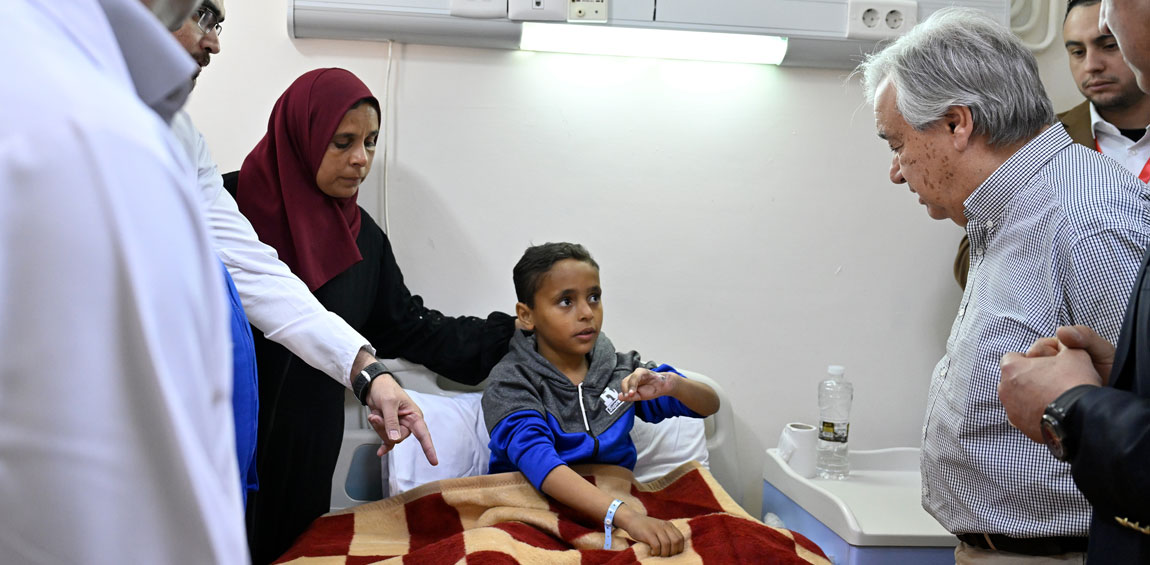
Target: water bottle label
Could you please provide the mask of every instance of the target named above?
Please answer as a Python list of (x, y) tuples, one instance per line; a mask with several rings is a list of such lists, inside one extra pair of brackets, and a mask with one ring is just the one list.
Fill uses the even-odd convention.
[(847, 443), (849, 434), (849, 422), (833, 422), (823, 421), (820, 428), (819, 435), (820, 440), (831, 442)]

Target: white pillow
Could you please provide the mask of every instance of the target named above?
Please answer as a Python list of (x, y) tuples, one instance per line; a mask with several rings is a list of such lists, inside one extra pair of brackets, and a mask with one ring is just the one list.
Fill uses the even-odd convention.
[(683, 463), (694, 460), (709, 468), (709, 458), (705, 433), (705, 423), (703, 419), (687, 417), (672, 417), (655, 424), (648, 423), (636, 417), (631, 435), (638, 452), (634, 473), (638, 481), (647, 482), (660, 478)]
[[(435, 443), (439, 464), (433, 467), (428, 463), (418, 442), (412, 438), (400, 443), (387, 456), (388, 495), (393, 496), (426, 483), (442, 479), (482, 475), (487, 473), (490, 461), (489, 436), (483, 418), (480, 392), (466, 393), (448, 397), (408, 390), (409, 396), (422, 410), (429, 430)], [(704, 420), (686, 417), (672, 417), (653, 425), (636, 418), (631, 434), (638, 453), (634, 473), (639, 482), (647, 482), (661, 477), (686, 461), (696, 460), (706, 467), (708, 462)]]
[(389, 488), (388, 495), (392, 496), (426, 483), (442, 479), (481, 475), (486, 474), (489, 468), (490, 452), (488, 448), (489, 436), (482, 416), (480, 392), (466, 393), (449, 397), (406, 390), (408, 394), (423, 412), (427, 426), (434, 442), (439, 462), (438, 466), (432, 466), (428, 463), (419, 443), (411, 437), (395, 447), (387, 456), (387, 480)]

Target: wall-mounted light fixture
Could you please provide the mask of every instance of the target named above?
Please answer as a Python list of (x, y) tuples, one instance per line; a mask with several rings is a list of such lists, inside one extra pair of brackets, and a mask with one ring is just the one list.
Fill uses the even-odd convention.
[(786, 54), (788, 42), (786, 38), (773, 36), (624, 27), (612, 27), (582, 24), (542, 23), (524, 22), (519, 46), (522, 50), (605, 55), (779, 65)]

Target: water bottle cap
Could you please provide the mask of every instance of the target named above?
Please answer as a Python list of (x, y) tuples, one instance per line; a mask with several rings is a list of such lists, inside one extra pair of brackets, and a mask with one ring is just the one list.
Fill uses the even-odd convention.
[(845, 370), (844, 366), (840, 365), (829, 365), (827, 369), (828, 373), (835, 376), (841, 376), (844, 374)]

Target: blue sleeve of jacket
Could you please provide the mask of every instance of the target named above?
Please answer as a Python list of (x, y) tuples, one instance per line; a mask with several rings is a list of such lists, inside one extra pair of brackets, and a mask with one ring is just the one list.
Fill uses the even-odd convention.
[(524, 410), (511, 413), (495, 425), (490, 435), (491, 463), (491, 472), (495, 472), (516, 469), (523, 473), (535, 488), (541, 490), (542, 482), (553, 469), (566, 464), (559, 456), (555, 446), (555, 438), (544, 417), (534, 410)]
[(256, 356), (249, 321), (243, 309), (241, 300), (233, 280), (225, 266), (221, 262), (221, 267), (227, 288), (231, 310), (231, 330), (233, 349), (233, 400), (234, 428), (243, 502), (246, 508), (247, 493), (258, 490), (258, 478), (256, 470), (256, 448), (259, 400)]
[[(657, 423), (669, 417), (684, 416), (702, 419), (701, 415), (691, 410), (676, 398), (664, 396), (655, 399), (638, 401), (634, 403), (637, 417), (648, 423)], [(668, 364), (663, 364), (651, 370), (655, 372), (672, 372), (683, 377), (681, 373)]]

